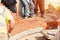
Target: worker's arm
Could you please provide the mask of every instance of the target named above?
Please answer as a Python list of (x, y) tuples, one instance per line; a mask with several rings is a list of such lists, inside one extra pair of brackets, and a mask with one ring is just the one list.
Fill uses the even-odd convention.
[(15, 24), (15, 21), (11, 13), (8, 13), (8, 17), (11, 23), (11, 27), (13, 28)]
[(9, 28), (11, 27), (13, 30), (15, 23), (15, 21), (12, 15), (11, 14), (11, 13), (7, 8), (5, 13), (7, 14), (5, 14), (6, 16), (7, 23), (11, 22), (10, 23), (10, 27)]

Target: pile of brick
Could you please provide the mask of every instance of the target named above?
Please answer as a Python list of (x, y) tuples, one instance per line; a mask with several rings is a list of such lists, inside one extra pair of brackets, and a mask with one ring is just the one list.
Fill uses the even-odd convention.
[[(12, 14), (14, 18), (16, 23), (13, 29), (10, 33), (13, 35), (19, 33), (23, 31), (28, 30), (32, 28), (39, 27), (44, 27), (44, 29), (52, 29), (57, 28), (58, 24), (57, 21), (50, 21), (52, 20), (51, 18), (48, 22), (48, 20), (45, 22), (46, 17), (45, 19), (43, 18), (38, 17), (30, 18), (22, 19), (18, 16), (20, 15)], [(46, 24), (47, 24), (47, 25), (46, 26)], [(51, 25), (52, 24), (54, 25)], [(55, 26), (55, 27), (54, 28), (54, 26)]]
[(14, 18), (16, 23), (13, 29), (10, 33), (13, 35), (19, 33), (23, 31), (28, 30), (32, 28), (38, 27), (42, 25), (43, 25), (44, 21), (42, 18), (36, 17), (32, 18), (22, 19), (17, 15), (16, 14), (12, 14)]

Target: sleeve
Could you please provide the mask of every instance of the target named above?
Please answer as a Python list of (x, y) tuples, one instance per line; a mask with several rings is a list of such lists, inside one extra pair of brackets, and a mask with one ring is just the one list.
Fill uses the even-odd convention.
[(5, 16), (6, 14), (6, 19), (9, 20), (14, 23), (14, 19), (13, 16), (12, 16), (10, 11), (6, 8), (5, 14), (6, 12)]

